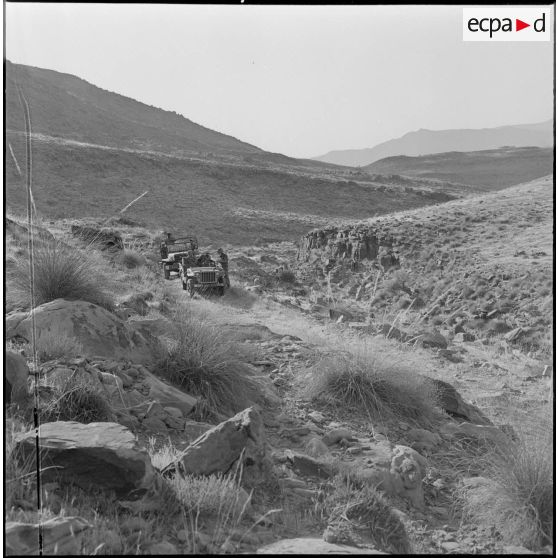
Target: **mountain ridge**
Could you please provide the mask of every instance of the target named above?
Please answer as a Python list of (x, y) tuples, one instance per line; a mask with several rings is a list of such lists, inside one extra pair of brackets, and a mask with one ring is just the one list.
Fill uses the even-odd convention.
[(416, 156), (455, 151), (478, 151), (488, 149), (494, 149), (505, 146), (525, 147), (529, 146), (542, 147), (551, 147), (553, 143), (553, 121), (550, 119), (542, 122), (500, 126), (491, 128), (476, 128), (440, 130), (421, 129), (409, 132), (399, 137), (381, 143), (371, 148), (334, 150), (312, 159), (346, 166), (366, 166), (386, 157), (401, 155)]

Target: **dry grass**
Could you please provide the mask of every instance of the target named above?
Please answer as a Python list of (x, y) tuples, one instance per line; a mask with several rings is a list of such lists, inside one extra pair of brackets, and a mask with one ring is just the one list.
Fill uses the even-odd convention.
[[(98, 273), (95, 265), (86, 252), (76, 249), (72, 249), (60, 242), (38, 243), (34, 251), (34, 302), (36, 306), (61, 298), (69, 300), (82, 300), (96, 304), (110, 310), (114, 307), (110, 295), (100, 286), (104, 283)], [(27, 257), (16, 260), (8, 275), (9, 289), (10, 295), (18, 306), (27, 309), (31, 308), (31, 296), (30, 292), (31, 282)]]
[(380, 356), (376, 354), (372, 347), (361, 346), (342, 353), (325, 357), (315, 364), (310, 371), (308, 383), (302, 393), (314, 402), (337, 408), (343, 407), (357, 410), (375, 419), (379, 419), (391, 416), (400, 417), (420, 423), (428, 423), (434, 419), (436, 406), (436, 394), (413, 370), (396, 363), (397, 354)]
[(118, 263), (122, 265), (128, 269), (134, 269), (145, 265), (146, 261), (142, 254), (132, 249), (125, 248), (118, 254), (117, 259)]
[(548, 544), (553, 544), (554, 514), (553, 441), (552, 428), (532, 437), (522, 436), (520, 441), (508, 447), (504, 452), (491, 454), (486, 461), (487, 468), (484, 474), (490, 481), (478, 487), (462, 490), (460, 496), (464, 503), (465, 517), (479, 524), (494, 526), (506, 543), (521, 545), (535, 551)]
[(41, 407), (41, 422), (68, 421), (75, 421), (86, 424), (93, 422), (101, 422), (110, 421), (114, 418), (112, 410), (106, 399), (106, 394), (96, 387), (85, 375), (73, 376), (64, 381), (59, 383), (53, 387), (48, 399)]
[(41, 363), (60, 358), (73, 358), (79, 356), (83, 353), (83, 346), (76, 338), (69, 336), (56, 328), (42, 332), (40, 337), (36, 341), (35, 345), (38, 359)]
[(173, 321), (173, 329), (166, 354), (158, 364), (159, 372), (173, 383), (192, 395), (202, 397), (197, 409), (197, 416), (202, 419), (214, 419), (224, 415), (232, 415), (249, 406), (260, 398), (258, 384), (251, 377), (251, 371), (245, 362), (247, 356), (245, 348), (227, 336), (223, 329), (209, 323), (201, 317), (190, 313), (175, 314)]

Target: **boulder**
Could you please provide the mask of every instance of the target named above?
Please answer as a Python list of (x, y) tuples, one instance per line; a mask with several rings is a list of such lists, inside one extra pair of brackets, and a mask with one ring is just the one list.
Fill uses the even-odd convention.
[(329, 308), (329, 316), (332, 321), (337, 321), (341, 319), (345, 322), (352, 321), (356, 321), (354, 316), (350, 311), (339, 308), (333, 309), (335, 308)]
[(172, 463), (163, 469), (163, 473), (172, 473), (178, 471), (186, 474), (203, 475), (208, 475), (227, 472), (244, 451), (244, 463), (257, 464), (262, 461), (265, 454), (265, 435), (263, 422), (260, 414), (255, 408), (251, 407), (212, 428), (193, 442), (177, 457), (176, 462)]
[(86, 520), (80, 517), (58, 517), (42, 522), (41, 525), (18, 522), (6, 522), (5, 531), (5, 548), (7, 556), (18, 555), (39, 555), (38, 543), (40, 530), (42, 531), (42, 554), (73, 555), (81, 554), (81, 536), (84, 531), (92, 527)]
[(424, 377), (427, 382), (432, 386), (436, 393), (439, 406), (452, 417), (460, 419), (464, 419), (472, 423), (479, 424), (492, 425), (491, 421), (475, 406), (465, 402), (461, 396), (454, 387), (450, 384), (441, 380)]
[(441, 349), (446, 349), (448, 345), (446, 338), (439, 332), (435, 331), (431, 331), (429, 332), (424, 332), (419, 335), (418, 338), (419, 343), (424, 347), (429, 347)]
[[(133, 433), (120, 424), (110, 422), (83, 424), (71, 421), (67, 422), (59, 421), (41, 425), (39, 443), (44, 454), (42, 460), (44, 470), (43, 481), (57, 480), (74, 483), (85, 489), (98, 488), (105, 490), (114, 490), (117, 495), (125, 495), (134, 490), (146, 491), (154, 479), (154, 471), (148, 453), (139, 446)], [(33, 458), (35, 451), (35, 431), (15, 436), (16, 445), (22, 460)]]
[(330, 478), (334, 473), (333, 467), (330, 463), (314, 458), (302, 453), (288, 452), (288, 460), (297, 474), (304, 476), (308, 476), (326, 479)]
[(11, 351), (5, 351), (4, 386), (4, 402), (9, 403), (13, 402), (18, 403), (22, 403), (28, 398), (28, 385), (27, 381), (29, 376), (29, 370), (26, 359), (22, 356)]
[(176, 407), (182, 412), (183, 416), (186, 416), (193, 410), (197, 403), (197, 399), (178, 389), (165, 382), (144, 368), (143, 372), (144, 376), (143, 381), (149, 388), (149, 398), (157, 401), (163, 406)]
[(386, 554), (370, 548), (359, 548), (351, 546), (328, 543), (321, 539), (317, 538), (295, 538), (293, 539), (286, 539), (278, 541), (260, 548), (255, 552), (258, 554), (339, 554)]
[[(95, 304), (83, 301), (70, 301), (62, 299), (57, 299), (39, 306), (34, 310), (37, 340), (46, 334), (55, 334), (72, 338), (79, 342), (83, 347), (82, 356), (102, 356), (117, 360), (127, 359), (137, 363), (152, 363), (157, 359), (162, 347), (159, 339), (147, 332), (140, 333), (128, 327), (127, 323), (123, 321), (114, 314)], [(19, 336), (29, 341), (31, 337), (31, 317), (29, 312), (12, 312), (5, 319), (5, 334), (7, 339)]]

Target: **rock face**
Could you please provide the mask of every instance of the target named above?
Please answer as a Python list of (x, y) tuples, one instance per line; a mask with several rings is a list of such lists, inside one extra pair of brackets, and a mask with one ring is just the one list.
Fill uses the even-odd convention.
[(6, 404), (12, 402), (21, 403), (26, 400), (28, 393), (28, 387), (27, 382), (29, 374), (29, 369), (26, 361), (24, 357), (16, 353), (10, 351), (6, 351), (5, 356), (4, 385), (4, 400)]
[[(76, 339), (83, 347), (83, 356), (100, 356), (130, 360), (137, 363), (152, 363), (161, 349), (160, 341), (146, 331), (141, 332), (131, 329), (120, 318), (101, 307), (85, 301), (68, 301), (61, 298), (37, 307), (34, 312), (38, 339), (45, 333), (52, 333)], [(6, 317), (5, 334), (8, 339), (19, 335), (29, 341), (31, 337), (31, 317), (29, 312), (13, 312)]]
[[(140, 448), (135, 437), (127, 428), (115, 423), (97, 423), (83, 424), (71, 421), (65, 422), (60, 421), (40, 425), (40, 448), (44, 450), (43, 467), (55, 466), (43, 472), (43, 481), (57, 480), (74, 483), (85, 489), (92, 487), (115, 491), (117, 495), (125, 495), (134, 490), (147, 490), (153, 481), (154, 471), (149, 456), (146, 451)], [(16, 447), (21, 450), (21, 460), (35, 455), (35, 433), (32, 431), (16, 437)]]
[[(43, 554), (72, 555), (81, 554), (80, 535), (92, 526), (81, 517), (58, 517), (42, 523), (42, 550)], [(5, 529), (6, 554), (9, 556), (14, 555), (39, 555), (39, 525), (16, 522), (7, 522)]]
[(168, 473), (178, 470), (182, 473), (200, 475), (207, 475), (227, 472), (244, 450), (244, 462), (250, 465), (256, 465), (262, 462), (265, 454), (265, 437), (263, 421), (258, 411), (251, 407), (239, 413), (230, 419), (221, 423), (208, 431), (186, 448), (178, 458), (176, 463), (170, 465), (162, 471)]
[(257, 554), (347, 554), (368, 554), (373, 555), (386, 554), (379, 551), (367, 548), (360, 548), (349, 546), (329, 543), (317, 538), (295, 538), (293, 539), (286, 539), (264, 546), (257, 550)]

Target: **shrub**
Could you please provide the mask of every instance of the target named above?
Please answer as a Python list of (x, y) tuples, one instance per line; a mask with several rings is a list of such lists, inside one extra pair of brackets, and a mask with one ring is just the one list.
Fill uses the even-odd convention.
[(113, 417), (112, 410), (106, 398), (106, 394), (102, 393), (86, 375), (72, 376), (67, 380), (61, 382), (53, 388), (46, 402), (41, 408), (41, 422), (68, 421), (74, 421), (86, 424), (93, 422), (100, 422), (111, 421)]
[(486, 475), (491, 481), (475, 488), (463, 491), (461, 495), (465, 502), (464, 511), (469, 518), (479, 524), (493, 526), (507, 543), (521, 545), (534, 550), (548, 544), (553, 544), (553, 525), (554, 521), (553, 494), (553, 444), (552, 427), (547, 433), (529, 438), (524, 437), (518, 442), (510, 446), (503, 452), (493, 454), (489, 460)]
[(280, 271), (277, 275), (277, 280), (282, 283), (286, 283), (291, 284), (295, 282), (296, 281), (296, 277), (293, 271), (291, 270), (285, 269)]
[(436, 396), (432, 388), (412, 371), (375, 356), (372, 350), (363, 349), (355, 352), (348, 352), (324, 358), (310, 370), (310, 380), (303, 393), (312, 400), (327, 406), (352, 408), (364, 412), (375, 418), (384, 418), (386, 414), (393, 415), (421, 422), (431, 420), (436, 404)]
[[(50, 242), (39, 244), (34, 250), (34, 302), (36, 306), (46, 303), (59, 298), (70, 300), (82, 300), (99, 305), (112, 311), (113, 303), (108, 294), (101, 288), (102, 280), (96, 271), (95, 266), (86, 253), (80, 250), (73, 249), (60, 242)], [(17, 260), (8, 277), (10, 281), (12, 293), (20, 305), (26, 308), (31, 308), (30, 282), (31, 278), (27, 259)]]
[(117, 259), (119, 263), (123, 265), (129, 269), (134, 269), (141, 266), (145, 265), (146, 261), (142, 255), (136, 251), (131, 249), (126, 248), (120, 252)]
[(201, 317), (186, 314), (172, 320), (174, 326), (166, 353), (159, 363), (160, 372), (173, 383), (192, 395), (202, 397), (196, 408), (197, 417), (202, 418), (219, 418), (221, 414), (232, 415), (244, 409), (260, 398), (257, 382), (251, 376), (251, 371), (243, 361), (247, 357), (241, 345), (232, 340), (223, 329), (208, 323)]

